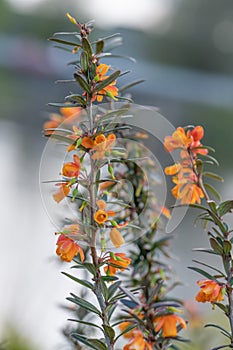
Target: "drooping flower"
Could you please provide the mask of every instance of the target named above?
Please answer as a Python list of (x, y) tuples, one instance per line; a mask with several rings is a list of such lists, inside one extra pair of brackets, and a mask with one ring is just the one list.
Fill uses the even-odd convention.
[(64, 164), (62, 170), (62, 175), (72, 178), (73, 177), (78, 177), (80, 172), (81, 165), (80, 163), (80, 159), (77, 155), (73, 155), (73, 162), (69, 162)]
[(81, 261), (84, 261), (84, 253), (81, 247), (70, 238), (65, 236), (64, 234), (61, 234), (58, 239), (56, 244), (57, 246), (56, 253), (63, 261), (70, 262), (78, 253), (80, 256)]
[(156, 317), (155, 316), (154, 322), (156, 326), (155, 327), (155, 331), (158, 332), (161, 330), (162, 330), (162, 335), (164, 338), (171, 337), (176, 337), (177, 335), (177, 325), (179, 325), (183, 328), (186, 328), (186, 322), (180, 316), (173, 314), (166, 314), (168, 315), (164, 315)]
[(114, 227), (115, 228), (111, 229), (110, 234), (110, 238), (114, 246), (117, 248), (124, 244), (124, 239), (119, 231)]
[(198, 185), (188, 178), (176, 176), (172, 179), (175, 184), (176, 184), (173, 188), (171, 192), (172, 192), (173, 196), (181, 201), (181, 204), (193, 204), (197, 203), (200, 204), (201, 202), (201, 198), (203, 198), (204, 194), (202, 190)]
[[(120, 268), (121, 271), (123, 271), (128, 267), (131, 262), (131, 259), (126, 257), (127, 256), (123, 253), (117, 253), (115, 254), (111, 254), (111, 255), (106, 262), (108, 265), (106, 266), (104, 268), (105, 273), (110, 276), (114, 276)], [(114, 264), (114, 266), (109, 265), (109, 264)]]
[(62, 200), (69, 194), (70, 190), (69, 182), (64, 182), (62, 183), (58, 183), (55, 185), (60, 187), (59, 188), (57, 192), (53, 194), (53, 199), (58, 203)]
[(224, 286), (220, 285), (215, 281), (213, 280), (206, 279), (198, 281), (197, 282), (201, 289), (195, 297), (196, 301), (204, 303), (209, 302), (213, 304), (220, 301), (224, 300), (224, 296), (225, 288)]

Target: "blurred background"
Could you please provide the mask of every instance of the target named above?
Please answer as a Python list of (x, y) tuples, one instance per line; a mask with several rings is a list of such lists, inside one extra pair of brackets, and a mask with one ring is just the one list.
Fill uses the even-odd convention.
[[(131, 90), (135, 103), (157, 106), (161, 114), (175, 125), (202, 124), (206, 131), (204, 143), (213, 146), (216, 150), (215, 157), (221, 161), (217, 171), (226, 181), (218, 186), (224, 200), (233, 197), (232, 177), (233, 171), (232, 151), (233, 121), (233, 6), (232, 0), (145, 0), (141, 1), (125, 0), (112, 1), (98, 0), (0, 0), (0, 133), (1, 167), (0, 177), (2, 198), (1, 203), (0, 306), (0, 337), (11, 331), (16, 338), (20, 335), (22, 344), (26, 338), (29, 345), (21, 345), (23, 350), (41, 349), (46, 350), (67, 348), (59, 330), (66, 323), (67, 313), (58, 306), (73, 288), (73, 284), (58, 274), (65, 268), (57, 260), (54, 253), (54, 228), (46, 214), (41, 201), (39, 187), (39, 168), (41, 156), (46, 142), (41, 133), (43, 124), (52, 108), (47, 106), (47, 102), (62, 102), (69, 91), (67, 85), (54, 85), (56, 79), (70, 78), (73, 70), (67, 63), (73, 59), (71, 54), (56, 49), (47, 40), (54, 32), (74, 30), (64, 14), (69, 12), (80, 21), (95, 19), (96, 30), (93, 34), (95, 38), (118, 32), (124, 37), (123, 45), (116, 49), (116, 53), (132, 56), (138, 61), (134, 64), (123, 60), (110, 62), (123, 70), (132, 69), (131, 79), (147, 79), (144, 83)], [(173, 245), (173, 253), (176, 257), (175, 266), (178, 276), (187, 283), (176, 291), (178, 296), (193, 298), (197, 291), (195, 280), (201, 278), (184, 267), (192, 264), (191, 248), (205, 245), (206, 239), (200, 227), (193, 227), (194, 213), (190, 212), (175, 232), (176, 238)], [(13, 350), (21, 349), (16, 346)]]

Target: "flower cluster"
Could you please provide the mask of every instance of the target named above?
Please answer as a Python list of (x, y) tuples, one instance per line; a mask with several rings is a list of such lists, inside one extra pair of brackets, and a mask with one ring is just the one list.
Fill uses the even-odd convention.
[(204, 130), (202, 126), (197, 126), (191, 129), (179, 127), (176, 130), (171, 136), (166, 136), (164, 142), (165, 149), (170, 153), (176, 150), (180, 150), (180, 160), (173, 165), (165, 168), (165, 175), (172, 175), (172, 180), (175, 185), (172, 191), (173, 196), (181, 201), (181, 204), (191, 204), (200, 203), (204, 195), (203, 189), (200, 185), (200, 175), (198, 171), (198, 155), (207, 155), (208, 149), (201, 144), (201, 140), (204, 135)]

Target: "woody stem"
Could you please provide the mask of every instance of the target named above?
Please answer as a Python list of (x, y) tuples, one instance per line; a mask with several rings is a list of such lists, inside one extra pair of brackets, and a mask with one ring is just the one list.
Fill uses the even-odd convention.
[[(106, 309), (106, 305), (101, 288), (101, 273), (98, 267), (99, 262), (98, 259), (98, 255), (96, 245), (97, 234), (97, 230), (95, 227), (95, 223), (94, 216), (95, 212), (96, 200), (95, 186), (97, 170), (95, 165), (95, 161), (90, 157), (90, 181), (89, 185), (90, 203), (90, 216), (92, 229), (90, 246), (92, 259), (93, 263), (96, 268), (96, 272), (94, 292), (98, 301), (101, 311), (101, 318), (104, 326), (109, 326), (107, 318)], [(94, 125), (94, 121), (92, 107), (92, 103), (90, 100), (89, 105), (89, 114), (90, 130), (93, 134)], [(108, 350), (113, 350), (114, 348), (108, 335), (103, 328), (104, 335)]]

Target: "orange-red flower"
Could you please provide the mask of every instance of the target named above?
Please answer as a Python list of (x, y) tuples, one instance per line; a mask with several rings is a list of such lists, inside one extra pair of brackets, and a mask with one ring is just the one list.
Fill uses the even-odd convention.
[(191, 130), (190, 129), (186, 132), (183, 127), (179, 127), (173, 132), (172, 136), (166, 136), (164, 140), (164, 145), (165, 149), (169, 152), (171, 152), (177, 149), (190, 149), (195, 154), (199, 153), (202, 154), (207, 154), (209, 150), (200, 148), (197, 147), (203, 147), (200, 141), (203, 138), (204, 134), (204, 130), (202, 126), (197, 126)]
[(73, 155), (73, 162), (69, 162), (64, 164), (62, 170), (62, 175), (72, 178), (73, 177), (78, 177), (80, 172), (81, 165), (80, 163), (80, 159), (77, 155)]
[[(102, 102), (104, 96), (107, 96), (116, 100), (116, 96), (118, 95), (118, 88), (114, 85), (116, 84), (116, 80), (115, 80), (107, 86), (97, 92), (97, 93), (93, 98), (93, 102), (96, 98), (98, 102)], [(110, 68), (111, 67), (105, 64), (101, 64), (97, 66), (96, 71), (96, 77), (95, 79), (97, 84), (108, 78), (106, 75), (106, 74)]]
[(61, 234), (58, 239), (56, 244), (57, 246), (56, 253), (63, 261), (70, 262), (78, 253), (80, 256), (81, 261), (84, 261), (84, 253), (81, 247), (70, 238), (65, 236), (64, 234)]
[(110, 238), (113, 244), (116, 248), (120, 247), (125, 242), (124, 239), (119, 231), (114, 227), (115, 228), (111, 229), (110, 234)]
[(169, 337), (176, 337), (177, 335), (177, 324), (179, 324), (182, 328), (186, 328), (186, 324), (184, 320), (179, 316), (174, 314), (166, 314), (168, 315), (164, 315), (156, 317), (155, 316), (154, 323), (156, 324), (155, 329), (156, 332), (160, 332), (158, 331), (162, 330), (162, 335), (164, 338)]
[(173, 132), (172, 136), (166, 136), (164, 140), (164, 145), (165, 149), (169, 152), (171, 152), (177, 149), (180, 149), (185, 148), (189, 145), (191, 144), (192, 140), (193, 140), (191, 136), (187, 136), (184, 129), (185, 128), (179, 127)]
[(206, 279), (197, 282), (201, 289), (197, 295), (196, 296), (196, 301), (204, 303), (209, 302), (213, 304), (220, 301), (224, 300), (224, 297), (225, 287), (220, 285), (216, 282), (212, 280)]
[(70, 191), (69, 182), (64, 182), (62, 183), (58, 183), (55, 185), (60, 187), (59, 188), (57, 192), (53, 194), (53, 199), (58, 203), (62, 200), (68, 195)]
[(114, 276), (120, 268), (121, 271), (123, 271), (128, 267), (131, 262), (131, 259), (126, 257), (127, 256), (123, 253), (117, 253), (115, 254), (111, 254), (111, 255), (107, 261), (106, 259), (106, 263), (109, 264), (114, 264), (114, 266), (106, 265), (104, 268), (105, 273), (110, 276)]

